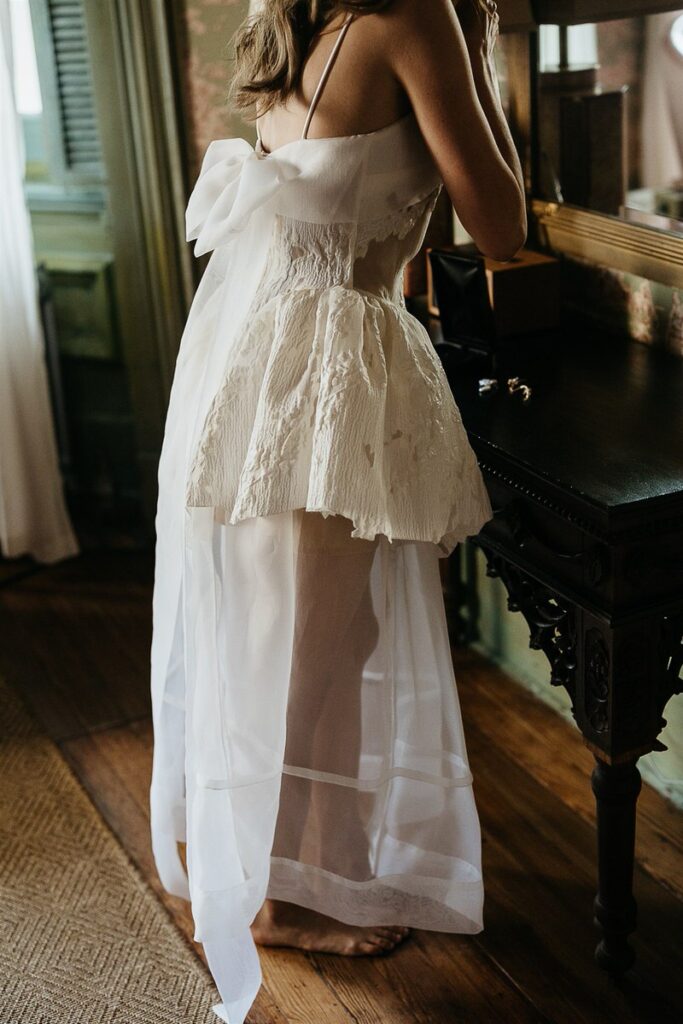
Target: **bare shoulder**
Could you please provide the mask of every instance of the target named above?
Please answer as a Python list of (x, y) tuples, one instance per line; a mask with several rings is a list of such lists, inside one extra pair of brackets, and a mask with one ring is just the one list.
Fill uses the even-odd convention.
[[(452, 135), (473, 119), (481, 121), (483, 115), (478, 105), (469, 55), (454, 0), (393, 0), (385, 8), (367, 15), (367, 23), (364, 27), (365, 45), (372, 43), (373, 50), (380, 54), (384, 69), (409, 99), (426, 137), (433, 137), (435, 131)], [(473, 3), (477, 0), (457, 0), (458, 3)]]
[(366, 15), (368, 40), (381, 49), (389, 60), (404, 59), (414, 52), (416, 43), (421, 51), (426, 47), (436, 55), (452, 52), (453, 41), (458, 33), (458, 21), (453, 0), (394, 0), (380, 11)]
[(378, 17), (395, 26), (402, 25), (413, 31), (418, 35), (431, 29), (442, 27), (456, 18), (454, 0), (405, 0), (393, 0), (378, 13)]

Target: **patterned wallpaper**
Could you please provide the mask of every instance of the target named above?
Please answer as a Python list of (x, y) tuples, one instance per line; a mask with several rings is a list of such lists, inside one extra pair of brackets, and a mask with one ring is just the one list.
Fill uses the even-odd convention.
[(187, 111), (193, 148), (189, 156), (190, 178), (196, 177), (205, 149), (213, 139), (240, 135), (252, 142), (256, 139), (254, 129), (239, 116), (231, 113), (227, 104), (227, 92), (231, 75), (231, 56), (230, 41), (233, 34), (247, 14), (249, 6), (248, 0), (184, 0), (184, 13), (187, 38), (185, 80), (188, 84)]
[(613, 331), (625, 334), (635, 340), (664, 349), (683, 358), (683, 293), (678, 289), (584, 259), (563, 257), (563, 300), (570, 306), (590, 312), (592, 319)]

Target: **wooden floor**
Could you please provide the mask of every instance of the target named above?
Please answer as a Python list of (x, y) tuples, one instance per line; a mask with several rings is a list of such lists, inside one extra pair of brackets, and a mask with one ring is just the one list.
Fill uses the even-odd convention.
[[(619, 985), (596, 967), (591, 956), (596, 937), (592, 922), (595, 852), (594, 813), (589, 777), (593, 762), (577, 731), (472, 651), (457, 650), (454, 658), (484, 842), (485, 928), (479, 935), (466, 937), (417, 932), (393, 954), (379, 958), (345, 958), (283, 950), (261, 950), (265, 982), (249, 1019), (250, 1024), (509, 1024), (544, 1021), (562, 1024), (622, 1024), (682, 1021), (683, 871), (681, 813), (645, 784), (639, 802), (635, 891), (639, 906), (636, 966)], [(192, 923), (187, 904), (160, 891), (149, 845), (148, 800), (152, 743), (148, 681), (152, 569), (150, 558), (130, 553), (96, 553), (34, 572), (29, 564), (0, 567), (0, 671), (24, 699), (56, 743), (116, 835), (191, 943)]]

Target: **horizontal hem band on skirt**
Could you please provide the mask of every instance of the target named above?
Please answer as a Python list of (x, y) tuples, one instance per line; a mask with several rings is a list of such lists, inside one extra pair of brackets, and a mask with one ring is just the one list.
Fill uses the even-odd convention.
[(451, 778), (432, 776), (426, 773), (409, 769), (397, 769), (389, 771), (379, 779), (355, 779), (336, 774), (284, 766), (282, 769), (263, 775), (227, 778), (215, 778), (197, 775), (197, 784), (200, 788), (215, 790), (226, 790), (244, 788), (251, 786), (258, 787), (277, 779), (283, 774), (311, 781), (321, 782), (354, 789), (360, 792), (370, 792), (387, 786), (395, 779), (408, 779), (446, 788), (471, 786), (474, 780), (470, 771), (464, 776)]
[[(476, 934), (483, 930), (483, 910), (484, 890), (482, 878), (461, 879), (429, 877), (416, 873), (387, 875), (361, 882), (345, 878), (319, 867), (280, 857), (272, 857), (267, 897), (295, 903), (350, 925), (363, 926), (407, 926), (432, 931), (462, 934)], [(471, 865), (463, 865), (470, 873), (477, 874)]]

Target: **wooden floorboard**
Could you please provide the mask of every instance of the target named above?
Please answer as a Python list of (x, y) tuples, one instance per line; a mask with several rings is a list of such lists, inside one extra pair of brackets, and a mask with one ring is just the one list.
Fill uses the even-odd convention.
[[(491, 743), (507, 751), (509, 757), (587, 823), (594, 825), (595, 805), (589, 780), (595, 759), (582, 741), (577, 729), (558, 714), (548, 712), (547, 706), (531, 693), (513, 682), (473, 650), (454, 650), (453, 655), (465, 722), (473, 719)], [(682, 815), (673, 803), (649, 785), (644, 785), (638, 800), (638, 816), (636, 836), (636, 855), (642, 867), (674, 893), (683, 899), (683, 840)]]
[[(683, 1005), (679, 984), (670, 973), (681, 957), (681, 935), (670, 934), (675, 919), (681, 922), (681, 904), (638, 867), (634, 887), (641, 908), (639, 933), (635, 941), (639, 960), (631, 975), (631, 992), (623, 993), (610, 984), (605, 974), (594, 967), (591, 953), (597, 937), (592, 925), (592, 906), (595, 884), (595, 832), (560, 801), (548, 797), (547, 790), (481, 733), (476, 722), (469, 719), (468, 746), (484, 837), (483, 856), (488, 898), (485, 930), (477, 940), (521, 984), (547, 1016), (561, 1024), (593, 1023), (597, 1011), (600, 1022), (630, 1024), (641, 1019), (641, 1006), (649, 1001), (658, 1005), (654, 1020), (676, 1021), (675, 1003)], [(669, 991), (667, 998), (656, 994)]]
[[(645, 784), (639, 802), (635, 890), (639, 905), (639, 929), (633, 942), (639, 959), (622, 983), (616, 984), (594, 965), (592, 951), (596, 940), (591, 911), (595, 882), (595, 828), (590, 776), (593, 760), (575, 728), (471, 650), (456, 650), (454, 660), (482, 830), (486, 894), (484, 931), (475, 937), (416, 932), (390, 956), (347, 958), (289, 950), (260, 950), (265, 982), (249, 1017), (249, 1024), (600, 1024), (670, 1024), (683, 1018), (683, 995), (677, 969), (681, 959), (683, 888), (681, 812)], [(58, 747), (104, 817), (200, 957), (189, 904), (162, 891), (154, 867), (149, 838), (149, 790), (153, 734), (149, 712), (149, 650), (151, 623), (151, 559), (127, 553), (122, 555), (92, 554), (6, 582), (0, 589), (0, 671), (21, 695)]]
[(149, 684), (149, 649), (151, 634), (151, 612), (150, 601), (151, 565), (149, 556), (120, 553), (80, 556), (27, 577), (14, 586), (0, 587), (0, 671), (14, 682), (50, 737), (56, 740), (122, 724), (150, 713)]
[[(406, 1024), (414, 1020), (436, 1021), (467, 1020), (473, 1022), (533, 1022), (545, 1019), (506, 980), (484, 951), (477, 948), (468, 937), (438, 936), (437, 944), (450, 968), (443, 973), (439, 958), (425, 957), (422, 937), (420, 942), (408, 941), (403, 948), (380, 961), (361, 958), (350, 959), (280, 950), (263, 950), (261, 954), (267, 991), (287, 1020), (319, 1020), (325, 1006), (326, 1021), (348, 1020), (381, 1024)], [(105, 819), (167, 907), (188, 940), (192, 941), (192, 919), (186, 902), (167, 895), (160, 886), (154, 868), (149, 838), (148, 792), (151, 772), (152, 738), (151, 722), (145, 721), (68, 740), (60, 744), (65, 757), (82, 782)], [(420, 984), (401, 985), (401, 978), (419, 976)], [(318, 1015), (302, 1017), (303, 992), (310, 1012)], [(477, 980), (472, 993), (464, 983), (465, 978)], [(335, 1002), (326, 1006), (327, 988), (334, 993)], [(200, 945), (194, 944), (199, 955), (203, 954)], [(489, 1005), (493, 993), (495, 1012)]]
[[(335, 957), (315, 957), (332, 985), (353, 1012), (354, 1018), (362, 1021), (431, 1024), (462, 1021), (468, 1024), (535, 1024), (546, 1020), (529, 999), (470, 937), (415, 931), (406, 943), (388, 957), (352, 960)], [(378, 975), (383, 979), (382, 988), (377, 982)]]
[(6, 559), (0, 556), (0, 587), (11, 585), (26, 577), (42, 570), (31, 558), (27, 557), (12, 559)]

